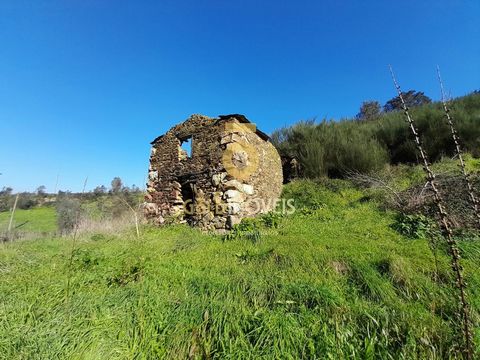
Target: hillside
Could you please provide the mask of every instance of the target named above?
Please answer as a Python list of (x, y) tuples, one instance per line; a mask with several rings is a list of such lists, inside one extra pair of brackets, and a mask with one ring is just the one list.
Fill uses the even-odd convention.
[[(413, 239), (402, 236), (390, 227), (396, 221), (394, 212), (381, 210), (376, 202), (344, 181), (313, 182), (298, 181), (285, 186), (284, 198), (295, 198), (296, 214), (280, 217), (271, 215), (248, 223), (227, 240), (183, 226), (160, 228), (142, 227), (140, 239), (131, 230), (116, 235), (82, 234), (74, 244), (71, 238), (48, 238), (32, 241), (25, 240), (0, 245), (0, 304), (0, 359), (52, 359), (209, 358), (246, 359), (250, 358), (333, 359), (345, 358), (368, 359), (382, 358), (439, 359), (453, 357), (458, 333), (454, 327), (455, 291), (452, 287), (448, 258), (442, 245), (436, 249), (437, 264), (426, 238)], [(465, 274), (469, 283), (470, 300), (477, 325), (480, 311), (480, 243), (465, 236), (458, 238), (464, 257)], [(476, 345), (480, 344), (480, 329), (476, 326)]]
[[(370, 173), (382, 170), (386, 165), (407, 164), (418, 164), (418, 154), (409, 129), (402, 111), (380, 112), (370, 119), (361, 120), (354, 118), (338, 120), (301, 121), (291, 126), (277, 130), (272, 135), (273, 140), (279, 151), (283, 156), (295, 158), (299, 161), (301, 175), (310, 178), (327, 176), (341, 178), (352, 172)], [(440, 101), (410, 108), (410, 112), (415, 121), (415, 125), (419, 131), (424, 148), (431, 162), (439, 161), (444, 157), (454, 157), (455, 148), (442, 106)], [(469, 95), (453, 99), (449, 105), (461, 142), (462, 149), (476, 157), (480, 157), (480, 93), (474, 92)]]

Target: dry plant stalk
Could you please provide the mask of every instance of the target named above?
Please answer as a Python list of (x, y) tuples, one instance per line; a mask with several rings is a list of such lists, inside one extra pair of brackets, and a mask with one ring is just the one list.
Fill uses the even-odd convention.
[(401, 208), (405, 206), (405, 202), (400, 195), (394, 188), (394, 187), (389, 185), (388, 182), (377, 176), (372, 175), (368, 174), (364, 174), (358, 171), (347, 171), (347, 178), (354, 182), (363, 186), (382, 189), (386, 191), (390, 196), (393, 203), (396, 208)]
[[(128, 208), (131, 212), (132, 212), (135, 224), (136, 232), (137, 239), (140, 239), (139, 222), (138, 213), (138, 209), (136, 211), (125, 199), (123, 199), (120, 195), (119, 198)], [(138, 205), (138, 207), (139, 209), (140, 205)]]
[(404, 100), (401, 89), (395, 77), (392, 67), (388, 66), (396, 89), (398, 93), (407, 122), (414, 137), (414, 141), (423, 163), (423, 168), (426, 174), (426, 178), (432, 192), (435, 205), (440, 218), (440, 229), (447, 242), (451, 259), (451, 266), (456, 279), (455, 284), (459, 292), (460, 308), (460, 312), (459, 316), (462, 324), (462, 330), (464, 342), (463, 354), (467, 360), (472, 360), (474, 351), (472, 330), (469, 309), (466, 292), (466, 283), (463, 276), (463, 269), (460, 263), (460, 255), (457, 243), (453, 236), (447, 213), (444, 206), (435, 181), (435, 175), (431, 169), (426, 153), (423, 148), (420, 138), (413, 119), (410, 115), (409, 110)]
[(19, 195), (17, 192), (15, 199), (11, 215), (9, 221), (9, 223), (7, 231), (7, 238), (8, 240), (11, 236), (11, 232), (13, 223), (14, 216), (18, 201)]
[(119, 217), (97, 220), (86, 217), (81, 216), (78, 226), (77, 234), (90, 234), (94, 233), (111, 234), (117, 234), (122, 231), (135, 225), (129, 211), (128, 214), (123, 216), (117, 216)]
[[(65, 296), (67, 303), (69, 300), (70, 291), (71, 279), (71, 271), (73, 263), (73, 259), (75, 254), (76, 247), (76, 243), (80, 217), (80, 206), (77, 212), (75, 220), (72, 242), (72, 245), (68, 266), (67, 282), (66, 289), (66, 296)], [(86, 186), (87, 185), (88, 177), (86, 177), (84, 182), (82, 192), (82, 196), (85, 192)]]
[(441, 76), (439, 67), (437, 65), (437, 72), (438, 80), (440, 84), (441, 94), (443, 107), (447, 121), (448, 125), (449, 125), (453, 141), (454, 141), (456, 151), (459, 161), (464, 180), (467, 187), (470, 202), (475, 215), (478, 229), (480, 226), (480, 209), (479, 205), (478, 200), (475, 195), (472, 183), (470, 180), (470, 174), (467, 172), (465, 162), (463, 158), (463, 153), (460, 145), (460, 141), (457, 130), (456, 130), (452, 116), (450, 114), (450, 109), (448, 106), (445, 94), (443, 83)]

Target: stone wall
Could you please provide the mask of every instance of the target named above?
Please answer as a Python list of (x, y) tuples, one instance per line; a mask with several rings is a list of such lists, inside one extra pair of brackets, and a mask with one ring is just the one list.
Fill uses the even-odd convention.
[[(187, 222), (191, 225), (208, 230), (217, 230), (228, 229), (245, 217), (268, 211), (273, 208), (275, 200), (280, 196), (283, 176), (280, 157), (266, 135), (260, 132), (241, 115), (229, 115), (215, 119), (200, 115), (192, 115), (187, 121), (174, 127), (164, 135), (157, 138), (152, 143), (145, 209), (145, 215), (156, 224), (162, 224), (166, 222)], [(182, 140), (192, 137), (192, 156), (190, 157), (181, 148)]]

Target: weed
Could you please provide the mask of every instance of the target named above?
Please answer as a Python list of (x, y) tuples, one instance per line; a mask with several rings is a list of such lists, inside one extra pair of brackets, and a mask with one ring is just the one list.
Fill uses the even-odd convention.
[(432, 221), (425, 216), (420, 214), (413, 215), (409, 214), (399, 213), (395, 218), (395, 222), (391, 225), (394, 230), (407, 237), (414, 239), (425, 238), (430, 230), (432, 226)]
[(251, 218), (242, 219), (241, 223), (234, 226), (232, 230), (223, 237), (223, 241), (228, 241), (241, 239), (245, 239), (250, 241), (253, 243), (257, 243), (261, 240), (261, 235), (259, 225), (259, 220)]
[(129, 263), (125, 264), (119, 269), (114, 274), (107, 278), (107, 282), (108, 286), (116, 285), (119, 286), (124, 286), (132, 282), (138, 281), (141, 275), (142, 270), (142, 266), (138, 261), (133, 263)]
[(263, 215), (260, 218), (264, 226), (268, 228), (278, 228), (282, 215), (277, 213), (271, 212), (268, 213)]
[(101, 256), (100, 256), (91, 250), (84, 249), (80, 248), (78, 248), (73, 251), (73, 259), (72, 263), (77, 265), (77, 267), (85, 269), (99, 265), (102, 259)]

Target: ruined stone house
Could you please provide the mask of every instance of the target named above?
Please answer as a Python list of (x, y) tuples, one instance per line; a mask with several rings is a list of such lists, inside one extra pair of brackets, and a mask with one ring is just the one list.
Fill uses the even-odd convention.
[[(283, 177), (280, 156), (267, 135), (259, 130), (244, 115), (234, 114), (211, 118), (200, 115), (193, 115), (184, 122), (172, 128), (165, 134), (156, 138), (152, 143), (145, 209), (145, 216), (158, 225), (167, 222), (186, 223), (207, 230), (220, 230), (229, 229), (243, 218), (267, 212), (273, 209), (281, 193)], [(183, 149), (182, 144), (190, 142), (190, 149)]]

